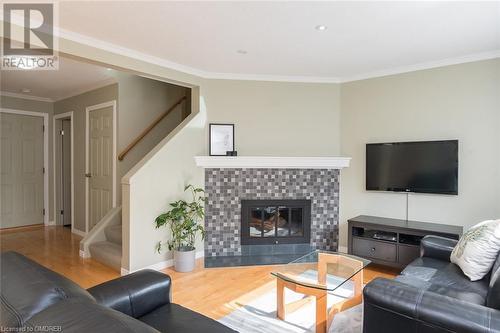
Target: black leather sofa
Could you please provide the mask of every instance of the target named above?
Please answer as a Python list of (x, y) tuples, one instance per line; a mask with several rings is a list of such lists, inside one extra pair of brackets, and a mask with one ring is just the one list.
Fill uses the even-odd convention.
[(364, 290), (364, 333), (420, 332), (425, 333), (450, 332), (500, 332), (500, 255), (497, 259), (490, 273), (480, 281), (472, 282), (464, 275), (458, 266), (450, 262), (450, 255), (457, 241), (443, 237), (433, 236), (426, 236), (421, 243), (421, 256), (405, 268), (400, 275), (393, 280), (378, 278), (367, 284)]
[(171, 281), (169, 276), (153, 270), (143, 270), (96, 286), (87, 290), (81, 288), (73, 282), (15, 252), (5, 252), (0, 255), (0, 285), (1, 297), (0, 332), (34, 332), (38, 331), (112, 333), (141, 332), (202, 333), (224, 333), (235, 332), (216, 321), (171, 302)]

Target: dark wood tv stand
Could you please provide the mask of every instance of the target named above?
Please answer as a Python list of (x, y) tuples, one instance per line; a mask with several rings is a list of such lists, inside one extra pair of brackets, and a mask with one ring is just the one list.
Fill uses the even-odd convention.
[(400, 268), (404, 267), (420, 255), (420, 240), (427, 235), (435, 235), (458, 239), (463, 232), (463, 228), (459, 226), (405, 220), (363, 215), (348, 220), (348, 253), (369, 259), (374, 263)]

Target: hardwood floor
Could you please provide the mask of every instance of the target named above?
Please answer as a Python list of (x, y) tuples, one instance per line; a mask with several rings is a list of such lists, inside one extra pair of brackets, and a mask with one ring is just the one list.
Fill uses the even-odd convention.
[(110, 280), (119, 276), (118, 272), (92, 259), (84, 259), (79, 256), (79, 243), (82, 237), (71, 233), (70, 228), (55, 226), (50, 226), (46, 227), (42, 226), (27, 227), (20, 229), (3, 230), (0, 233), (0, 249), (2, 252), (11, 250), (23, 254), (42, 265), (63, 275), (72, 280), (84, 288), (88, 288), (97, 284)]
[[(204, 269), (203, 264), (203, 259), (198, 259), (195, 271), (188, 273), (179, 273), (170, 268), (162, 270), (171, 276), (173, 283), (173, 298), (175, 302), (193, 310), (215, 319), (219, 319), (245, 303), (275, 287), (275, 280), (270, 273), (274, 266), (257, 266), (226, 268), (216, 268)], [(18, 230), (0, 231), (0, 251), (6, 251), (11, 250), (19, 252), (25, 255), (44, 266), (53, 270), (69, 278), (84, 288), (87, 288), (120, 276), (118, 272), (91, 259), (83, 259), (79, 257), (79, 242), (81, 237), (71, 233), (69, 228), (52, 226), (48, 227), (36, 226)], [(398, 272), (392, 269), (376, 266), (371, 266), (364, 270), (364, 284), (377, 277), (393, 278)]]

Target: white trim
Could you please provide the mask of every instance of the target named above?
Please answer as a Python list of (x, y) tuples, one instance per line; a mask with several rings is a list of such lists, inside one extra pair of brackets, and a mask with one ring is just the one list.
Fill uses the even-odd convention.
[(58, 28), (56, 33), (59, 37), (116, 54), (124, 55), (131, 58), (154, 64), (181, 72), (207, 79), (243, 80), (262, 81), (289, 82), (324, 83), (341, 83), (409, 72), (463, 63), (492, 59), (500, 57), (500, 50), (472, 54), (430, 62), (421, 63), (393, 68), (389, 68), (379, 71), (363, 73), (344, 77), (280, 75), (254, 74), (242, 73), (221, 73), (203, 70), (190, 66), (184, 65), (115, 44), (111, 43), (63, 29)]
[[(239, 80), (291, 82), (326, 83), (339, 83), (348, 82), (409, 72), (463, 63), (492, 59), (500, 57), (500, 50), (498, 49), (487, 52), (476, 53), (457, 57), (393, 68), (388, 68), (380, 71), (368, 72), (345, 77), (313, 76), (279, 75), (236, 73), (221, 73), (208, 71), (174, 62), (166, 59), (151, 55), (119, 45), (108, 42), (58, 27), (55, 30), (55, 36), (71, 41), (110, 52), (164, 67), (192, 75), (207, 79), (216, 79)], [(22, 18), (15, 16), (12, 19), (12, 23), (22, 26)]]
[(500, 50), (493, 50), (495, 51), (472, 54), (464, 56), (451, 58), (435, 61), (421, 63), (393, 68), (388, 68), (383, 70), (365, 73), (341, 78), (339, 82), (341, 83), (368, 79), (411, 72), (435, 68), (472, 62), (491, 59), (500, 58)]
[(488, 52), (478, 53), (431, 62), (422, 63), (394, 68), (390, 68), (380, 71), (363, 73), (345, 77), (315, 76), (277, 75), (234, 73), (220, 73), (208, 71), (193, 67), (184, 65), (155, 56), (147, 54), (115, 44), (63, 29), (58, 28), (57, 36), (85, 45), (118, 54), (150, 63), (207, 79), (265, 81), (288, 82), (325, 83), (338, 83), (355, 81), (359, 80), (402, 73), (469, 62), (491, 59), (500, 57), (500, 50), (495, 50)]
[(44, 206), (45, 212), (44, 221), (44, 225), (49, 225), (49, 217), (50, 213), (49, 208), (49, 164), (48, 166), (49, 158), (49, 142), (48, 138), (49, 126), (49, 114), (47, 113), (28, 111), (23, 110), (13, 109), (0, 108), (0, 112), (39, 117), (43, 117), (44, 130), (43, 134), (44, 140), (44, 162), (43, 164), (45, 169), (44, 178)]
[(346, 253), (348, 253), (348, 248), (345, 246), (339, 246), (339, 252), (344, 253), (348, 254)]
[(0, 95), (2, 96), (11, 97), (15, 98), (32, 100), (36, 101), (47, 102), (53, 102), (55, 101), (50, 98), (47, 98), (43, 97), (28, 95), (27, 94), (15, 93), (4, 91), (0, 91)]
[(211, 72), (209, 74), (209, 79), (230, 80), (255, 81), (280, 82), (286, 82), (309, 83), (341, 83), (341, 78), (335, 77), (308, 76), (296, 76), (278, 75), (256, 74), (223, 73)]
[(71, 232), (82, 237), (85, 237), (86, 235), (86, 233), (85, 232), (75, 228), (74, 229), (73, 227)]
[[(92, 111), (108, 107), (113, 107), (113, 139), (112, 170), (112, 208), (115, 208), (117, 204), (116, 183), (116, 176), (117, 144), (117, 115), (116, 100), (106, 102), (95, 105), (89, 106), (85, 108), (85, 118), (86, 116), (85, 125), (85, 173), (88, 173), (90, 168), (89, 161), (89, 147), (88, 143), (89, 139), (89, 113)], [(88, 233), (89, 231), (89, 178), (85, 176), (85, 232)]]
[(196, 165), (199, 167), (208, 168), (291, 168), (314, 169), (341, 169), (349, 166), (351, 158), (349, 157), (282, 157), (260, 156), (238, 156), (234, 157), (230, 156), (195, 156)]
[(56, 224), (55, 220), (50, 220), (52, 221), (49, 221), (47, 225), (50, 226), (55, 226)]
[[(167, 259), (169, 260), (162, 261), (155, 264), (131, 271), (128, 270), (122, 267), (120, 271), (122, 275), (126, 275), (140, 270), (149, 269), (160, 271), (161, 270), (174, 266), (174, 259)], [(195, 259), (203, 258), (204, 256), (204, 251), (202, 250), (200, 251), (196, 251), (195, 255)]]
[(53, 120), (53, 189), (54, 211), (54, 221), (57, 221), (56, 213), (57, 211), (57, 197), (56, 174), (56, 121), (60, 119), (70, 118), (71, 124), (71, 135), (70, 139), (71, 143), (71, 173), (70, 177), (71, 181), (71, 232), (78, 234), (75, 230), (75, 215), (74, 211), (75, 207), (74, 203), (75, 198), (74, 183), (74, 122), (73, 111), (69, 111), (61, 114), (54, 115)]
[(135, 59), (158, 65), (185, 73), (205, 78), (210, 78), (210, 73), (203, 70), (173, 62), (162, 58), (146, 54), (142, 52), (104, 41), (68, 30), (59, 28), (54, 31), (56, 36), (85, 45), (107, 51), (116, 54), (120, 54)]

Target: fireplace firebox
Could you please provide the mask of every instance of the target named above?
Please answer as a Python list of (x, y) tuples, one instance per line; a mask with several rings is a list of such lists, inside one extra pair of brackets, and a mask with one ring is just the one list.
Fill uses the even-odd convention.
[(311, 200), (241, 200), (242, 211), (241, 220), (241, 245), (276, 244), (295, 244), (310, 243), (311, 211)]

